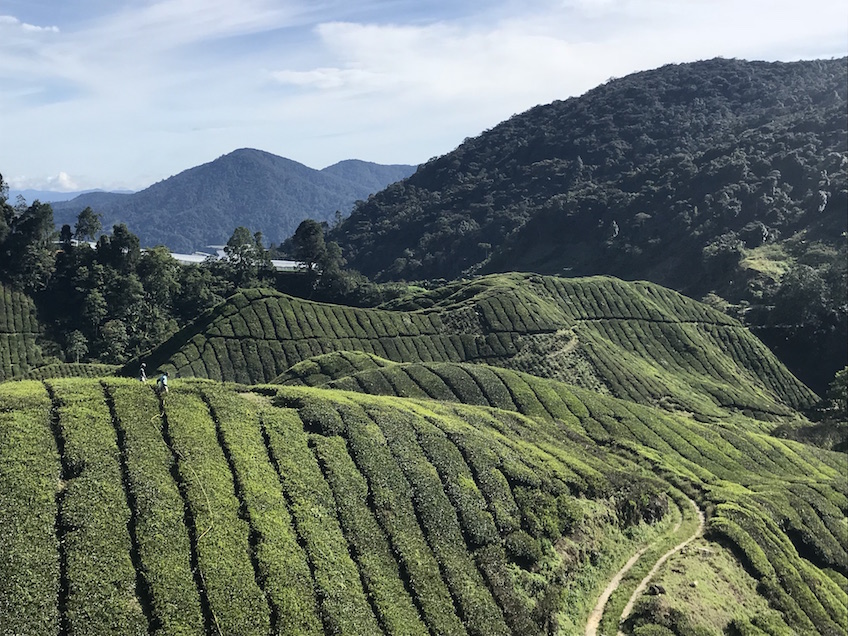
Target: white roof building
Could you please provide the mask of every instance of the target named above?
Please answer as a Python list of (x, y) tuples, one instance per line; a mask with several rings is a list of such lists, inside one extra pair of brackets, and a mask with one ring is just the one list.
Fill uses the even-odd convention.
[[(200, 251), (196, 251), (191, 254), (184, 254), (171, 252), (171, 256), (181, 264), (199, 264), (209, 259), (218, 260), (222, 260), (226, 258), (226, 254), (222, 245), (211, 245), (206, 247), (211, 251), (206, 252)], [(276, 271), (296, 271), (302, 268), (302, 264), (296, 261), (290, 260), (282, 260), (272, 259), (271, 263)]]

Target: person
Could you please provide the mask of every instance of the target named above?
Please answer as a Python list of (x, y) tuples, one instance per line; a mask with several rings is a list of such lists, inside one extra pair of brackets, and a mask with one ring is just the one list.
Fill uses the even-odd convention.
[(163, 394), (168, 392), (168, 387), (167, 383), (168, 379), (168, 373), (164, 372), (157, 380), (157, 388), (159, 393)]
[(140, 371), (140, 376), (139, 378), (142, 383), (146, 382), (147, 378), (146, 373), (146, 363), (142, 362), (141, 364)]

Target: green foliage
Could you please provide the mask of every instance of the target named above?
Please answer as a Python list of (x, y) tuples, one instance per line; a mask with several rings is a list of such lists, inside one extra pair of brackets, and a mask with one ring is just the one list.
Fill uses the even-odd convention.
[(376, 633), (378, 629), (376, 620), (363, 591), (356, 565), (351, 558), (336, 514), (333, 496), (307, 443), (307, 437), (295, 411), (280, 411), (266, 413), (264, 423), (272, 455), (289, 502), (292, 513), (306, 548), (311, 557), (315, 583), (321, 602), (321, 612), (326, 628), (332, 633)]
[(138, 557), (144, 572), (144, 580), (151, 598), (153, 620), (164, 633), (188, 635), (204, 634), (204, 621), (199, 594), (192, 572), (190, 537), (185, 523), (183, 502), (178, 485), (171, 476), (175, 468), (172, 453), (163, 436), (163, 421), (159, 402), (148, 386), (137, 381), (113, 380), (105, 384), (107, 396), (113, 406), (120, 447), (126, 466), (126, 486), (134, 503), (135, 528), (138, 544)]
[(234, 231), (224, 248), (226, 259), (234, 273), (234, 282), (237, 287), (249, 287), (257, 282), (257, 278), (263, 269), (266, 273), (270, 266), (270, 259), (262, 244), (262, 233), (258, 232), (252, 235), (246, 227), (240, 225)]
[[(237, 387), (196, 380), (175, 380), (160, 402), (148, 384), (122, 378), (49, 380), (54, 400), (35, 382), (0, 385), (0, 445), (0, 505), (19, 528), (0, 561), (14, 576), (0, 583), (1, 596), (24, 584), (17, 572), (23, 558), (32, 563), (25, 600), (52, 633), (89, 619), (91, 633), (108, 633), (119, 620), (121, 633), (236, 633), (537, 634), (580, 627), (606, 577), (647, 540), (659, 552), (675, 519), (679, 485), (709, 513), (708, 538), (728, 546), (756, 583), (756, 589), (783, 619), (759, 612), (725, 626), (729, 632), (783, 634), (780, 624), (799, 633), (836, 633), (848, 618), (844, 568), (848, 545), (844, 522), (848, 499), (843, 456), (767, 435), (763, 424), (738, 415), (710, 423), (507, 369), (444, 363), (390, 363), (372, 356), (335, 354), (304, 362), (291, 379), (330, 378), (355, 382), (359, 390), (407, 392), (419, 368), (433, 385), (438, 378), (450, 401), (365, 395), (298, 386)], [(277, 304), (284, 325), (324, 337), (356, 324), (389, 338), (405, 324), (395, 313), (337, 311), (312, 304), (312, 315)], [(677, 633), (696, 633), (704, 627), (687, 609), (701, 601), (681, 597), (680, 605), (641, 609), (634, 630), (660, 625)], [(259, 289), (210, 313), (242, 318), (244, 333), (263, 334), (281, 323), (262, 321), (256, 304), (273, 296)], [(471, 379), (484, 405), (461, 404), (458, 395), (471, 396)], [(628, 306), (608, 296), (605, 311), (622, 313)], [(428, 327), (415, 312), (404, 329)], [(0, 596), (0, 608), (19, 607)]]
[(344, 439), (337, 437), (314, 436), (310, 440), (334, 495), (340, 521), (353, 552), (356, 556), (365, 588), (377, 609), (379, 620), (388, 632), (394, 634), (417, 634), (422, 636), (428, 633), (401, 580), (398, 565), (394, 559), (389, 542), (368, 504), (368, 488), (365, 479), (358, 471), (346, 449)]
[[(591, 388), (605, 387), (615, 395), (647, 404), (659, 404), (709, 417), (724, 417), (728, 411), (742, 411), (768, 418), (790, 415), (793, 408), (811, 406), (816, 397), (787, 371), (762, 344), (730, 317), (668, 290), (646, 283), (629, 283), (607, 278), (568, 279), (515, 274), (487, 277), (471, 283), (456, 283), (438, 291), (421, 293), (383, 309), (359, 309), (306, 301), (261, 289), (241, 293), (207, 313), (149, 356), (148, 361), (182, 374), (254, 383), (275, 380), (280, 382), (325, 383), (356, 369), (346, 356), (370, 355), (396, 362), (485, 362), (569, 381)], [(398, 369), (378, 363), (384, 367), (365, 370), (353, 380), (338, 378), (337, 387), (357, 390), (362, 382), (366, 392), (450, 399), (509, 408), (516, 401), (525, 413), (540, 415), (556, 411), (560, 417), (570, 418), (568, 406), (544, 388), (530, 388), (531, 379), (497, 377), (497, 371), (435, 366)], [(188, 348), (217, 359), (203, 370), (195, 365)], [(496, 401), (486, 393), (497, 391)]]
[(191, 389), (172, 386), (164, 398), (164, 416), (176, 461), (176, 465), (189, 507), (198, 565), (215, 623), (223, 633), (268, 634), (270, 613), (266, 598), (258, 586), (250, 556), (249, 525), (239, 514), (241, 506), (225, 452), (219, 442), (215, 423), (201, 397)]
[(321, 630), (311, 576), (303, 549), (299, 544), (278, 475), (269, 461), (268, 449), (265, 444), (260, 414), (255, 404), (230, 392), (211, 387), (203, 392), (217, 421), (222, 442), (233, 469), (240, 497), (254, 536), (252, 541), (262, 586), (271, 606), (277, 624), (271, 626), (276, 634), (319, 634)]
[(51, 427), (50, 400), (43, 385), (33, 382), (0, 384), (0, 470), (0, 536), (4, 536), (4, 546), (0, 553), (0, 622), (3, 632), (39, 635), (57, 634), (60, 618), (56, 600), (60, 585), (60, 570), (58, 544), (55, 529), (57, 510), (57, 488), (56, 477), (59, 472), (59, 458)]
[(100, 234), (102, 228), (101, 219), (102, 215), (96, 213), (88, 206), (79, 213), (74, 228), (74, 238), (80, 241), (96, 241)]
[[(771, 330), (770, 343), (802, 378), (822, 393), (831, 374), (847, 363), (843, 342), (848, 336), (847, 304), (830, 299), (845, 296), (845, 240), (848, 185), (845, 172), (847, 99), (843, 58), (782, 64), (719, 59), (672, 65), (610, 81), (577, 98), (541, 105), (515, 116), (421, 166), (415, 174), (360, 203), (329, 238), (338, 241), (350, 266), (379, 281), (453, 278), (478, 272), (523, 271), (577, 275), (603, 274), (652, 281), (700, 298), (712, 291), (728, 301), (750, 325)], [(785, 281), (744, 261), (751, 251), (763, 247), (781, 249), (790, 254)], [(835, 347), (821, 337), (836, 329)]]
[(0, 283), (0, 381), (23, 375), (32, 369), (43, 364), (44, 358), (38, 340), (42, 330), (37, 319), (36, 309), (31, 297)]
[(102, 386), (95, 380), (57, 379), (47, 385), (53, 393), (59, 432), (62, 443), (62, 501), (59, 515), (61, 548), (67, 582), (65, 617), (70, 632), (93, 634), (148, 634), (148, 624), (136, 586), (136, 571), (131, 558), (132, 540), (128, 530), (132, 514), (124, 488), (116, 433)]
[[(44, 289), (54, 269), (53, 247), (52, 243), (56, 233), (51, 205), (36, 200), (29, 206), (21, 199), (14, 209), (6, 203), (5, 190), (0, 186), (0, 202), (2, 206), (3, 220), (0, 226), (0, 283), (7, 283), (22, 291), (33, 293)], [(5, 185), (0, 175), (0, 184)]]
[(836, 373), (833, 380), (830, 385), (828, 390), (827, 397), (834, 402), (835, 408), (845, 414), (848, 407), (848, 367), (846, 367)]

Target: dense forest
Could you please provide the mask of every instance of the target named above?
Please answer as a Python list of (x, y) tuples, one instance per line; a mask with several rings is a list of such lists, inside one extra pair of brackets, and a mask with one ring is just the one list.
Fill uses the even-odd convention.
[(792, 362), (794, 370), (818, 387), (846, 362), (846, 226), (848, 158), (848, 68), (844, 59), (773, 63), (720, 59), (664, 67), (612, 80), (582, 96), (537, 107), (519, 114), (420, 167), (415, 174), (361, 203), (333, 234), (352, 267), (381, 280), (448, 278), (488, 271), (532, 271), (573, 276), (599, 273), (654, 281), (735, 312)]

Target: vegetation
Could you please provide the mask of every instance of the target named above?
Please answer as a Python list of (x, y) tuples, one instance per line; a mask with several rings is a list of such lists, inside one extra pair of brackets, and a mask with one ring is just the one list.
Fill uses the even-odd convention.
[(38, 342), (42, 329), (37, 317), (34, 303), (30, 297), (0, 282), (0, 381), (16, 376), (22, 375), (34, 368), (42, 365), (44, 360), (41, 348)]
[[(180, 265), (163, 246), (142, 251), (139, 240), (123, 223), (113, 227), (111, 234), (101, 234), (101, 215), (88, 208), (79, 213), (73, 231), (68, 223), (62, 227), (57, 244), (52, 229), (52, 207), (40, 204), (9, 206), (4, 197), (6, 189), (0, 174), (0, 202), (8, 221), (0, 235), (0, 340), (7, 345), (0, 349), (0, 379), (23, 376), (35, 366), (62, 364), (121, 364), (161, 343), (204, 311), (238, 290), (264, 285), (327, 301), (369, 306), (397, 296), (403, 288), (395, 285), (375, 285), (357, 273), (346, 271), (336, 243), (323, 243), (323, 226), (308, 220), (301, 225), (312, 228), (314, 241), (303, 255), (309, 271), (274, 276), (261, 232), (252, 233), (243, 225), (236, 228), (224, 248), (225, 258), (196, 265)], [(86, 367), (65, 367), (56, 373), (75, 373)]]
[(579, 97), (542, 105), (515, 116), (420, 167), (415, 174), (362, 202), (332, 234), (352, 267), (377, 280), (452, 278), (477, 271), (530, 271), (581, 276), (599, 274), (649, 280), (701, 299), (710, 292), (732, 305), (775, 346), (801, 376), (821, 393), (835, 371), (848, 362), (843, 344), (848, 336), (846, 305), (846, 229), (848, 138), (845, 117), (848, 101), (843, 59), (774, 63), (718, 59), (668, 66), (610, 81)]
[[(513, 274), (485, 277), (470, 283), (457, 283), (392, 301), (382, 309), (363, 309), (305, 301), (264, 289), (245, 290), (207, 312), (143, 359), (176, 375), (246, 383), (269, 382), (284, 372), (279, 381), (299, 379), (308, 385), (361, 366), (385, 366), (387, 362), (471, 362), (502, 366), (564, 380), (646, 404), (696, 413), (701, 417), (724, 417), (727, 411), (742, 411), (766, 419), (792, 415), (793, 409), (809, 407), (817, 400), (749, 332), (725, 315), (668, 290), (646, 283), (629, 283), (607, 278), (567, 279)], [(438, 371), (434, 379), (414, 381), (421, 386), (418, 395), (442, 399), (455, 384), (462, 400), (481, 404), (476, 382), (463, 372), (454, 378), (440, 378)], [(125, 374), (136, 374), (139, 358), (124, 366)], [(377, 382), (386, 374), (376, 371), (360, 379)], [(410, 383), (392, 370), (387, 381)]]
[[(126, 379), (68, 379), (0, 384), (0, 399), (15, 408), (0, 415), (0, 504), (20, 530), (0, 557), (0, 605), (4, 621), (35, 635), (86, 623), (86, 633), (248, 633), (537, 634), (581, 624), (604, 582), (639, 545), (653, 545), (673, 524), (677, 485), (696, 498), (709, 514), (708, 539), (728, 545), (762, 594), (755, 613), (709, 614), (724, 627), (768, 622), (804, 633), (838, 634), (845, 623), (846, 592), (838, 583), (846, 573), (848, 490), (838, 454), (770, 437), (742, 417), (711, 425), (545, 379), (532, 386), (519, 372), (497, 370), (510, 386), (518, 387), (511, 409), (293, 387), (259, 386), (252, 390), (197, 380), (176, 380), (161, 401), (145, 383)], [(693, 624), (661, 620), (664, 611), (642, 604), (633, 618), (636, 628), (652, 623), (689, 634)], [(680, 612), (710, 603), (699, 586), (676, 602)], [(20, 595), (22, 559), (31, 559), (24, 597)], [(733, 560), (718, 569), (718, 577), (731, 577)], [(39, 610), (19, 613), (17, 602)]]

